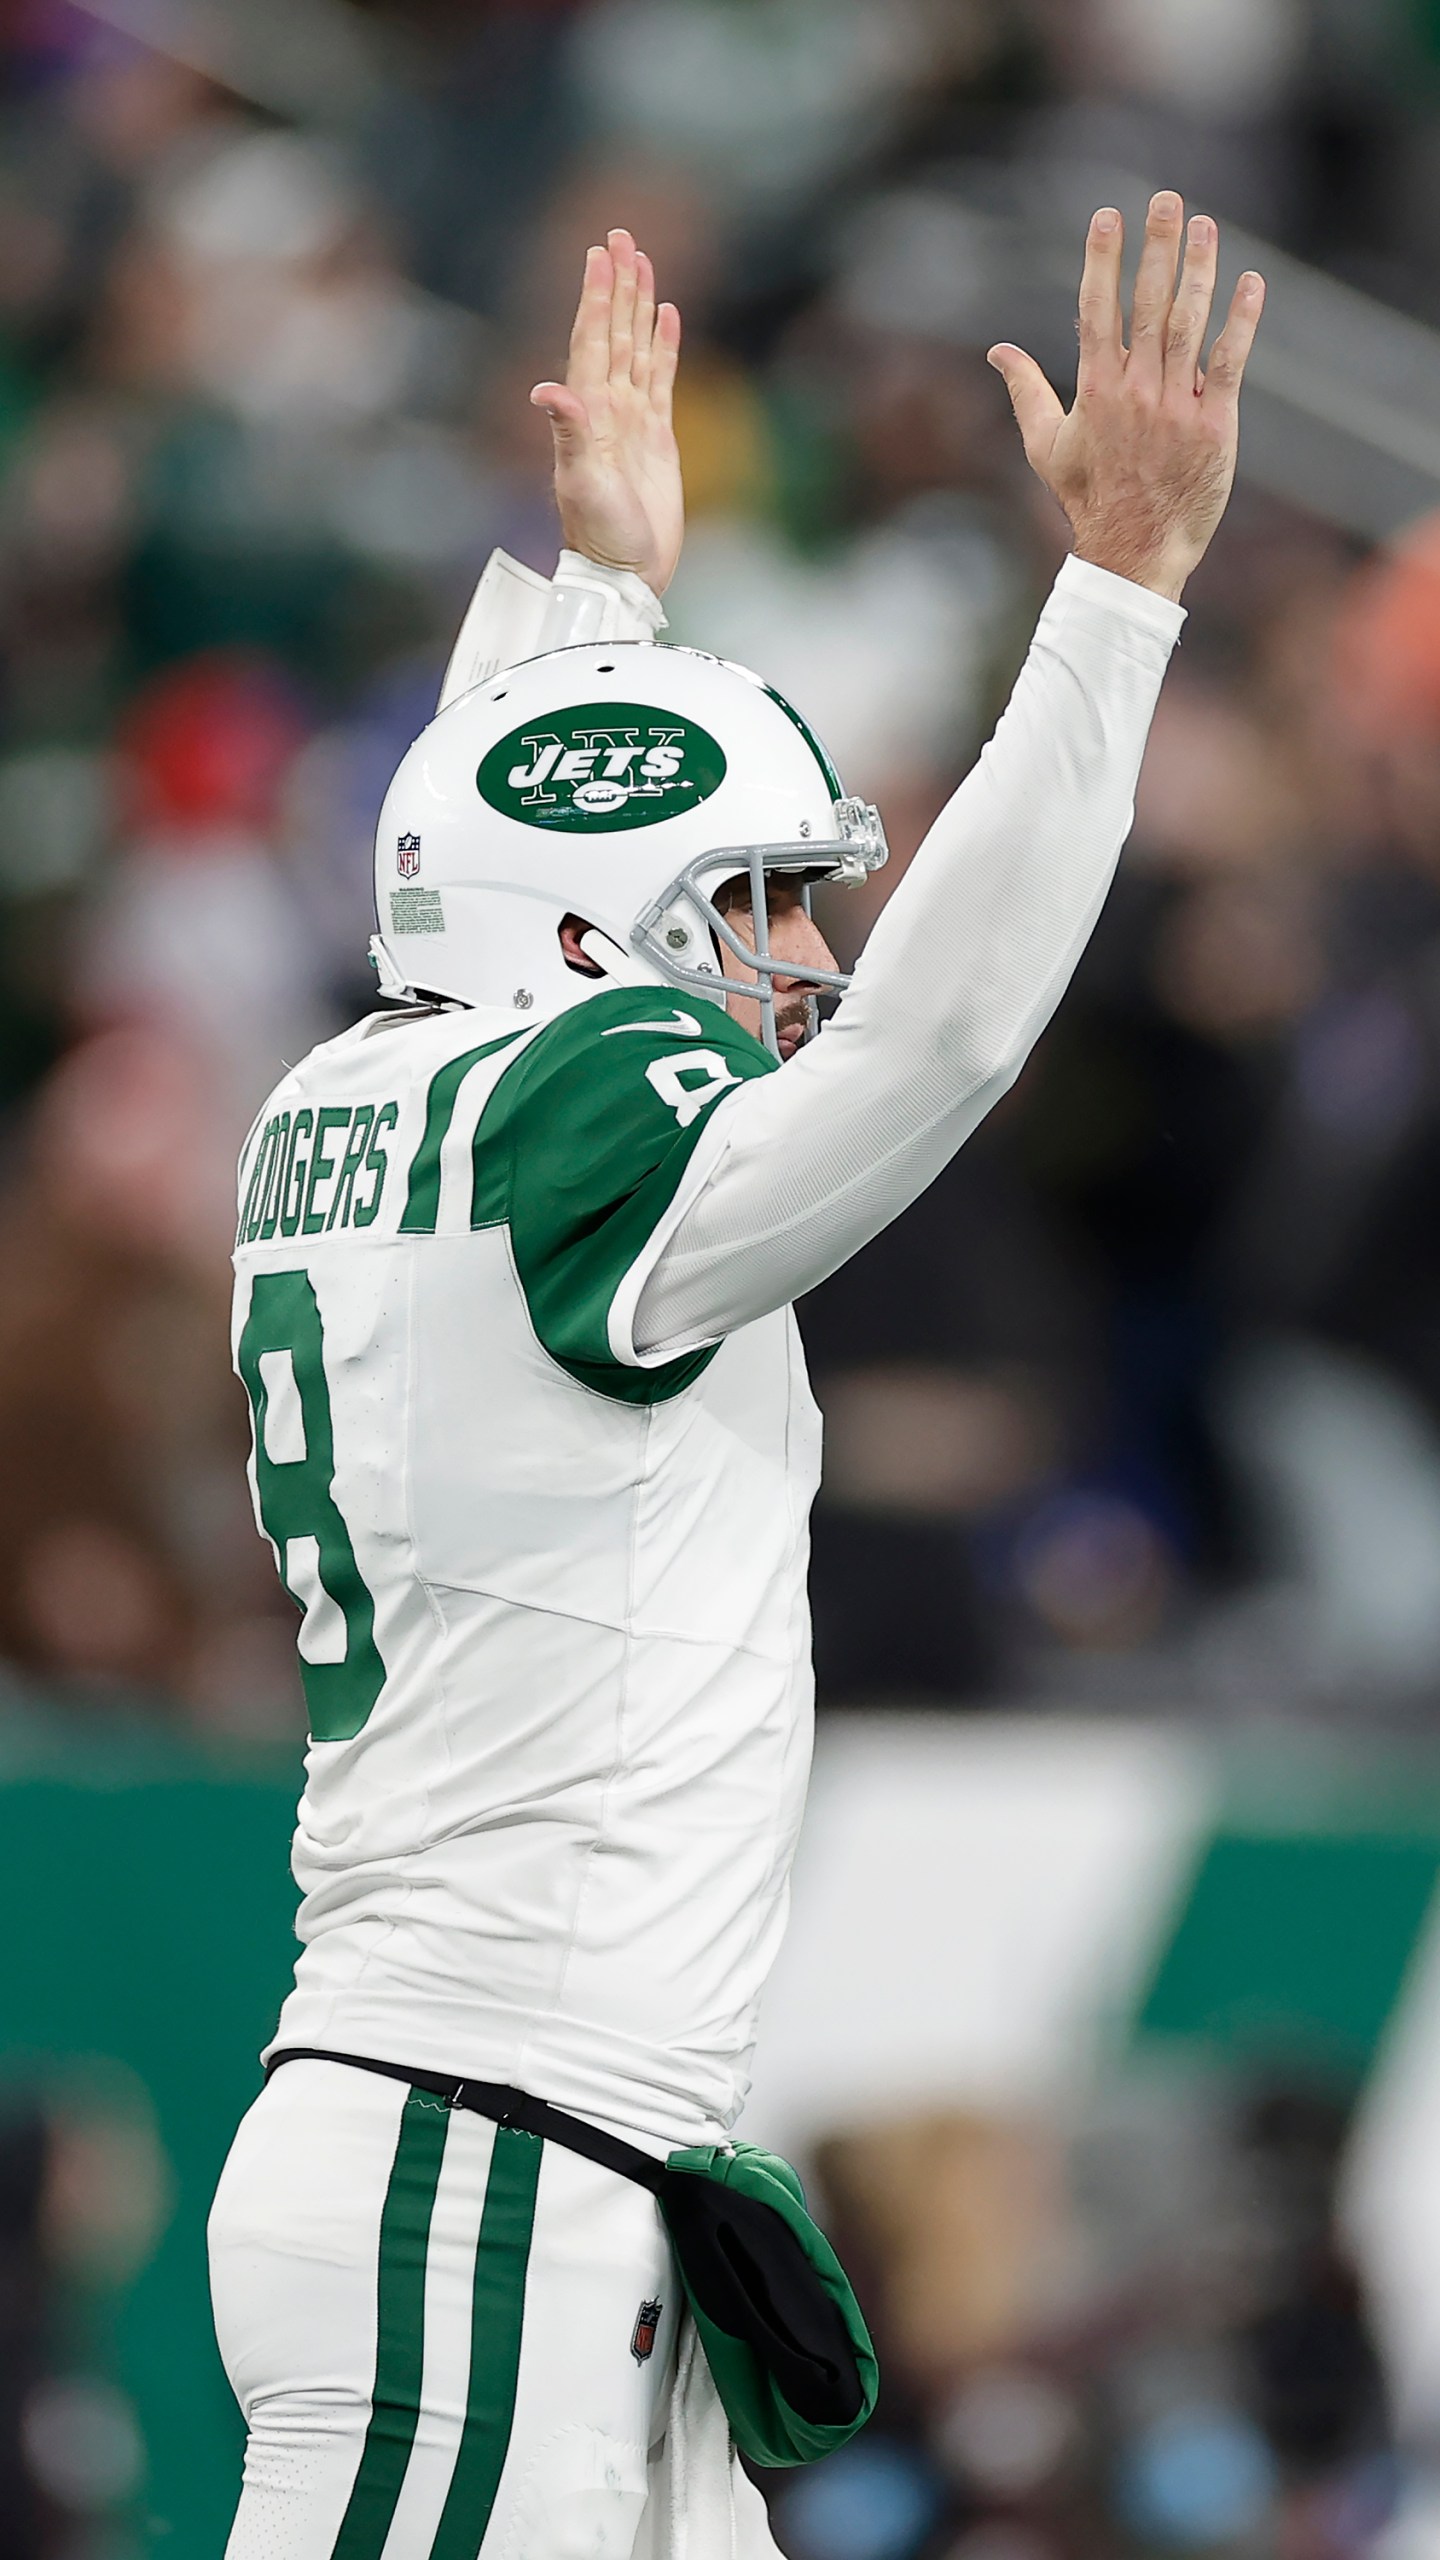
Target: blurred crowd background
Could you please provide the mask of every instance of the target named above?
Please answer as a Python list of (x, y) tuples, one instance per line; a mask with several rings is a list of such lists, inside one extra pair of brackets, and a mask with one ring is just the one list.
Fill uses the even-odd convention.
[[(225, 1354), (235, 1148), (278, 1068), (369, 1004), (370, 834), (386, 778), (429, 712), (459, 616), (492, 545), (553, 567), (547, 431), (525, 393), (560, 361), (586, 241), (631, 225), (686, 317), (680, 412), (691, 534), (669, 607), (672, 635), (752, 662), (793, 697), (890, 829), (890, 869), (826, 918), (850, 955), (1001, 706), (1064, 544), (982, 354), (997, 334), (1029, 343), (1064, 381), (1082, 224), (1093, 203), (1178, 185), (1273, 282), (1239, 490), (1202, 573), (1154, 733), (1123, 874), (1064, 1010), (1014, 1094), (921, 1204), (801, 1310), (829, 1434), (814, 1583), (821, 1708), (1158, 1719), (1214, 1754), (1255, 1733), (1298, 1766), (1317, 1748), (1429, 1770), (1440, 1710), (1440, 18), (1432, 0), (96, 0), (92, 0), (5, 0), (0, 9), (0, 1661), (9, 1731), (71, 1750), (295, 1751), (302, 1729), (291, 1614), (248, 1513), (245, 1414)], [(796, 2560), (1089, 2560), (1182, 2549), (1313, 2560), (1374, 2549), (1407, 2496), (1360, 2267), (1340, 2238), (1334, 2195), (1361, 2067), (1304, 2068), (1284, 2043), (1125, 2122), (1152, 2223), (1178, 2212), (1191, 2244), (1160, 2273), (1118, 2206), (1070, 2207), (1093, 2271), (1083, 2319), (1020, 2284), (1003, 2233), (1059, 2212), (1055, 2148), (969, 2116), (881, 2173), (865, 2151), (828, 2155), (835, 2210), (874, 2248), (943, 2187), (960, 2215), (951, 2258), (982, 2308), (924, 2331), (886, 2295), (898, 2387), (854, 2474), (819, 2472), (776, 2509)], [(0, 2144), (0, 2556), (111, 2560), (154, 2546), (124, 2411), (43, 2309), (47, 2238), (77, 2152), (36, 2101)], [(141, 2177), (127, 2097), (107, 2136), (122, 2199)]]

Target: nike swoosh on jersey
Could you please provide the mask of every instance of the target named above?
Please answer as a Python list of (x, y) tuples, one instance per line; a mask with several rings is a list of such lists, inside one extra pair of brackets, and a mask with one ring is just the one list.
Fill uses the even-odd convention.
[(695, 1018), (677, 1010), (669, 1021), (614, 1025), (607, 1027), (601, 1036), (615, 1036), (620, 1033), (654, 1032), (696, 1038), (701, 1036), (702, 1026)]

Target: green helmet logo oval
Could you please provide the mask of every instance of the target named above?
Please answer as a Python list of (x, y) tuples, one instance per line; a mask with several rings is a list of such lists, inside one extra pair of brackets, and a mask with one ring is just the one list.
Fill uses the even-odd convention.
[(570, 832), (595, 833), (629, 829), (680, 816), (704, 802), (725, 778), (726, 758), (719, 744), (704, 728), (677, 715), (634, 704), (601, 703), (577, 707), (518, 726), (488, 751), (477, 771), (477, 787), (484, 800), (501, 814), (530, 825)]

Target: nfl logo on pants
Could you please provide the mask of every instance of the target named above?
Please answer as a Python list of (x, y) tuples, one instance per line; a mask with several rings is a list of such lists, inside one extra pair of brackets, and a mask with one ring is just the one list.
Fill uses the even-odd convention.
[(631, 2352), (638, 2364), (648, 2361), (654, 2349), (658, 2325), (663, 2306), (659, 2299), (643, 2301), (638, 2312), (631, 2340)]
[(419, 834), (407, 834), (398, 837), (396, 858), (398, 874), (403, 878), (409, 879), (417, 875), (420, 868), (421, 840)]

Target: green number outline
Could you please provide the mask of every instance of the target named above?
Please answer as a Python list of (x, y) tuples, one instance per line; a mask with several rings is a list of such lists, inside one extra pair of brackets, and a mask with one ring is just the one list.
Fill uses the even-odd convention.
[[(324, 1365), (323, 1327), (314, 1287), (304, 1269), (256, 1275), (248, 1314), (240, 1339), (237, 1363), (254, 1415), (256, 1479), (262, 1523), (277, 1552), (281, 1575), (298, 1606), (304, 1606), (284, 1575), (288, 1541), (305, 1536), (317, 1541), (320, 1583), (344, 1616), (346, 1655), (338, 1664), (299, 1661), (313, 1738), (317, 1741), (351, 1740), (362, 1730), (387, 1677), (374, 1637), (374, 1599), (359, 1570), (350, 1533), (332, 1492), (335, 1466), (331, 1403)], [(304, 1425), (305, 1453), (299, 1460), (279, 1464), (268, 1455), (264, 1438), (268, 1398), (260, 1367), (261, 1356), (280, 1349), (290, 1352)]]

